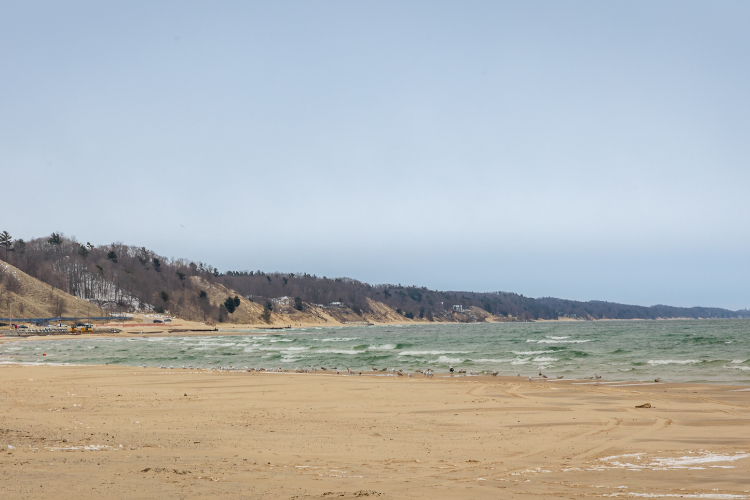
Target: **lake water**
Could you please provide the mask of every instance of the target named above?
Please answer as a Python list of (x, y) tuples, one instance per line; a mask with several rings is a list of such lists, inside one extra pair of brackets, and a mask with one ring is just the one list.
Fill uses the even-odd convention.
[(212, 367), (223, 366), (291, 369), (310, 366), (368, 371), (372, 366), (410, 370), (431, 368), (437, 372), (447, 372), (450, 366), (477, 371), (498, 370), (501, 375), (536, 375), (541, 370), (550, 377), (580, 378), (591, 377), (595, 372), (610, 380), (652, 380), (658, 376), (669, 382), (702, 382), (750, 385), (750, 320), (672, 321), (539, 322), (533, 323), (460, 324), (314, 328), (291, 330), (286, 333), (258, 330), (239, 336), (183, 337), (164, 337), (23, 341), (0, 344), (0, 363), (40, 363), (103, 364)]

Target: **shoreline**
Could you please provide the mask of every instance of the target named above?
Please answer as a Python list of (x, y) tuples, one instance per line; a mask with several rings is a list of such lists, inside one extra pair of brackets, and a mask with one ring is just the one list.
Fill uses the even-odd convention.
[(409, 380), (426, 379), (437, 380), (499, 382), (531, 384), (551, 384), (562, 387), (568, 385), (581, 385), (606, 388), (611, 387), (662, 387), (698, 386), (731, 388), (737, 392), (750, 392), (750, 383), (744, 385), (731, 381), (708, 382), (639, 380), (626, 378), (618, 379), (609, 377), (598, 380), (593, 377), (575, 378), (547, 378), (536, 376), (522, 375), (509, 375), (485, 373), (464, 374), (445, 371), (433, 371), (433, 377), (427, 377), (419, 372), (403, 370), (403, 373), (366, 370), (354, 370), (348, 374), (345, 369), (328, 368), (325, 370), (317, 369), (313, 372), (297, 372), (292, 368), (284, 368), (279, 371), (275, 368), (264, 368), (258, 371), (254, 368), (222, 367), (217, 366), (208, 368), (204, 366), (188, 368), (183, 365), (166, 367), (102, 363), (67, 363), (18, 361), (4, 361), (0, 363), (0, 368), (13, 366), (63, 368), (67, 367), (88, 368), (104, 368), (108, 367), (139, 370), (155, 370), (162, 374), (187, 373), (210, 373), (256, 375), (273, 375), (355, 377), (385, 378), (399, 380)]
[(223, 372), (211, 370), (168, 370), (110, 365), (48, 366), (1, 365), (0, 380), (7, 390), (0, 402), (0, 477), (10, 498), (53, 497), (74, 487), (79, 498), (181, 498), (205, 496), (308, 499), (332, 496), (344, 499), (383, 495), (387, 498), (439, 499), (511, 497), (525, 499), (636, 496), (673, 496), (750, 499), (750, 392), (739, 386), (673, 383), (631, 386), (568, 380), (531, 382), (513, 377), (387, 377), (320, 374)]

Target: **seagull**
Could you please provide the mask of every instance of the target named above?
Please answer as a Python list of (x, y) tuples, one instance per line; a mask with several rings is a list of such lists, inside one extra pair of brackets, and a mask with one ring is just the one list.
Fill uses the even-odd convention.
[(656, 377), (655, 380), (656, 383), (660, 382), (661, 378), (660, 380), (660, 377)]
[(560, 379), (564, 378), (564, 376), (562, 375), (558, 375), (557, 378)]
[(454, 373), (454, 367), (450, 366), (449, 369), (450, 372), (453, 373)]
[(601, 379), (603, 377), (597, 373), (596, 372), (594, 376), (596, 380), (597, 379)]
[(498, 375), (498, 371), (496, 370), (492, 372), (492, 376), (496, 376)]
[(377, 371), (377, 368), (374, 366), (371, 367), (372, 371)]
[(530, 375), (528, 378), (529, 381), (533, 381), (532, 377)]

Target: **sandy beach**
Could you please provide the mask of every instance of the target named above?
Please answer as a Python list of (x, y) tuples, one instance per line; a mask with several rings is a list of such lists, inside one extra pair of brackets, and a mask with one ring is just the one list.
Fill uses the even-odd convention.
[[(386, 498), (545, 498), (624, 497), (750, 498), (750, 391), (745, 387), (722, 385), (657, 384), (480, 377), (405, 377), (362, 375), (227, 372), (111, 366), (40, 366), (6, 365), (0, 367), (0, 475), (4, 498), (340, 498), (380, 495)], [(635, 408), (648, 402), (652, 408)]]

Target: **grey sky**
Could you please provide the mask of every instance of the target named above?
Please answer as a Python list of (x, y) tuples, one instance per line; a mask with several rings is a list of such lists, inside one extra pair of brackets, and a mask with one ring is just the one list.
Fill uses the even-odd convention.
[(6, 196), (0, 227), (24, 239), (59, 231), (96, 244), (118, 241), (148, 247), (164, 255), (206, 261), (220, 268), (295, 271), (449, 289), (517, 291), (526, 295), (605, 300), (642, 304), (707, 305), (740, 308), (750, 306), (750, 198), (747, 194), (750, 177), (750, 5), (746, 2), (88, 2), (5, 2), (0, 3), (0, 177)]

